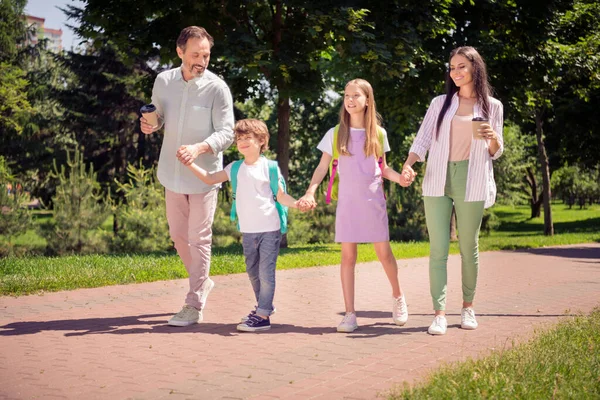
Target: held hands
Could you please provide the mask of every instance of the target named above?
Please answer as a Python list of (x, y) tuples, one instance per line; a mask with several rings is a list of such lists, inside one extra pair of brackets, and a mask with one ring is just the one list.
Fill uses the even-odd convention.
[(191, 164), (201, 153), (201, 144), (193, 144), (191, 145), (182, 145), (177, 151), (176, 155), (180, 162), (187, 166)]
[(411, 185), (414, 181), (415, 178), (417, 174), (416, 173), (412, 168), (412, 167), (407, 164), (405, 164), (400, 175), (399, 181), (398, 183), (403, 187), (407, 187)]
[(298, 209), (302, 212), (306, 212), (311, 210), (315, 208), (317, 204), (315, 200), (314, 195), (307, 193), (297, 201), (297, 205)]
[(497, 134), (490, 125), (486, 123), (481, 123), (480, 127), (478, 130), (479, 134), (482, 139), (497, 140), (498, 136)]

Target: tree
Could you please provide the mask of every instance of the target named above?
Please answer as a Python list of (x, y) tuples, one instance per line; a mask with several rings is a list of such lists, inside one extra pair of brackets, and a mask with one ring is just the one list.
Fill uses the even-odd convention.
[(98, 229), (109, 215), (109, 210), (104, 196), (101, 192), (97, 177), (91, 165), (88, 167), (84, 161), (79, 150), (75, 150), (72, 159), (69, 153), (66, 165), (59, 166), (55, 163), (53, 177), (58, 180), (56, 194), (53, 199), (53, 218), (42, 226), (42, 234), (47, 240), (49, 252), (54, 254), (83, 253), (98, 252), (102, 247), (102, 239), (97, 236)]
[(21, 133), (27, 114), (32, 110), (27, 98), (27, 90), (28, 82), (25, 78), (25, 73), (18, 63), (18, 55), (19, 47), (23, 42), (26, 32), (25, 24), (22, 15), (26, 1), (22, 0), (1, 0), (0, 5), (0, 132), (2, 137)]
[(159, 56), (163, 63), (178, 62), (175, 53), (175, 39), (183, 27), (190, 25), (202, 25), (215, 37), (212, 61), (213, 68), (224, 75), (233, 92), (236, 99), (241, 100), (251, 97), (267, 97), (257, 93), (266, 87), (277, 108), (277, 156), (283, 175), (287, 178), (288, 174), (290, 133), (289, 126), (291, 102), (303, 98), (318, 99), (324, 88), (323, 75), (318, 62), (331, 51), (334, 43), (347, 38), (361, 30), (364, 18), (364, 11), (341, 7), (336, 1), (308, 2), (275, 0), (268, 2), (250, 2), (240, 1), (191, 3), (183, 2), (175, 4), (161, 3), (146, 7), (140, 5), (138, 1), (128, 1), (108, 4), (100, 0), (87, 0), (85, 10), (69, 6), (70, 15), (78, 20), (81, 24), (77, 31), (83, 37), (96, 38), (98, 29), (121, 49), (133, 49), (129, 54), (148, 59)]
[(154, 76), (153, 72), (143, 60), (128, 58), (109, 41), (98, 38), (89, 42), (82, 53), (69, 52), (59, 58), (62, 65), (71, 72), (72, 78), (66, 87), (55, 89), (54, 96), (65, 110), (61, 123), (71, 131), (75, 142), (81, 147), (86, 161), (93, 163), (101, 182), (112, 184), (115, 178), (121, 182), (125, 182), (127, 174), (127, 165), (136, 163), (140, 159), (144, 159), (147, 166), (151, 166), (153, 161), (148, 155), (152, 146), (153, 159), (157, 159), (159, 137), (142, 135), (138, 129), (139, 110), (147, 96), (146, 91)]
[(0, 0), (0, 61), (13, 60), (16, 56), (20, 46), (23, 42), (26, 36), (26, 28), (24, 19), (22, 17), (27, 0)]

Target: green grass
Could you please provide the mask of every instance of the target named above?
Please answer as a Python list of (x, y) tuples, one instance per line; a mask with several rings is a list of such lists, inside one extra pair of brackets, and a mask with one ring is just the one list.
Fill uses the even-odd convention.
[[(54, 257), (33, 256), (29, 257), (12, 257), (0, 259), (0, 295), (20, 295), (46, 291), (52, 291), (183, 278), (188, 275), (175, 253), (153, 253), (136, 255), (97, 255)], [(600, 206), (596, 205), (584, 210), (575, 209), (571, 210), (561, 204), (554, 204), (553, 209), (556, 235), (550, 237), (542, 236), (543, 221), (540, 217), (529, 221), (529, 207), (517, 207), (495, 206), (494, 211), (500, 218), (501, 224), (498, 230), (489, 235), (480, 237), (480, 251), (529, 248), (592, 242), (600, 242)], [(289, 269), (338, 264), (340, 260), (340, 244), (318, 244), (293, 246), (282, 250), (277, 269)], [(211, 275), (218, 275), (244, 272), (245, 268), (240, 244), (213, 249)], [(428, 256), (429, 251), (428, 242), (391, 243), (395, 257), (405, 259)], [(372, 245), (359, 245), (358, 262), (373, 261), (377, 259)], [(25, 237), (30, 243), (41, 240), (29, 231), (21, 240)], [(452, 243), (450, 251), (454, 255), (459, 252), (457, 243)]]
[(535, 338), (528, 342), (503, 351), (496, 351), (485, 358), (447, 365), (434, 372), (424, 383), (411, 387), (405, 386), (391, 391), (387, 396), (388, 400), (413, 399), (595, 399), (600, 398), (600, 308), (596, 308), (589, 316), (567, 317), (556, 326), (540, 333)]

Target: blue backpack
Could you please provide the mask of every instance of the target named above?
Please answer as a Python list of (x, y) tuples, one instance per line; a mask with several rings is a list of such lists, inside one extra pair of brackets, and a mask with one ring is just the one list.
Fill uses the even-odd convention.
[[(272, 160), (267, 160), (268, 162), (270, 186), (272, 191), (275, 204), (280, 219), (281, 233), (284, 234), (287, 232), (288, 218), (288, 207), (284, 206), (277, 201), (277, 195), (280, 183), (284, 193), (287, 193), (286, 184), (284, 178), (280, 175), (277, 162)], [(238, 160), (233, 163), (230, 174), (230, 178), (232, 186), (232, 193), (233, 199), (230, 217), (232, 221), (236, 221), (237, 217), (236, 207), (237, 177), (238, 172), (243, 160)], [(239, 220), (237, 224), (239, 229)]]

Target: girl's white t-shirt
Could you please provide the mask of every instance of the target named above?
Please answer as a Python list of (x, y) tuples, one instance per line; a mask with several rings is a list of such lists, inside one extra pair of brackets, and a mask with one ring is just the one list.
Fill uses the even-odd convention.
[[(334, 128), (330, 128), (320, 142), (317, 147), (319, 150), (330, 155), (333, 155), (333, 144)], [(391, 150), (387, 136), (386, 130), (380, 127), (383, 133), (384, 145), (384, 152), (388, 152)], [(354, 131), (365, 131), (365, 129), (360, 129), (350, 128), (351, 132)]]
[[(238, 216), (240, 231), (243, 233), (255, 233), (270, 232), (280, 230), (280, 222), (273, 195), (270, 185), (269, 174), (268, 161), (265, 157), (260, 157), (256, 164), (248, 165), (243, 161), (238, 171), (237, 178), (236, 211)], [(231, 174), (232, 162), (223, 169), (231, 182)], [(282, 173), (278, 171), (279, 175)]]

